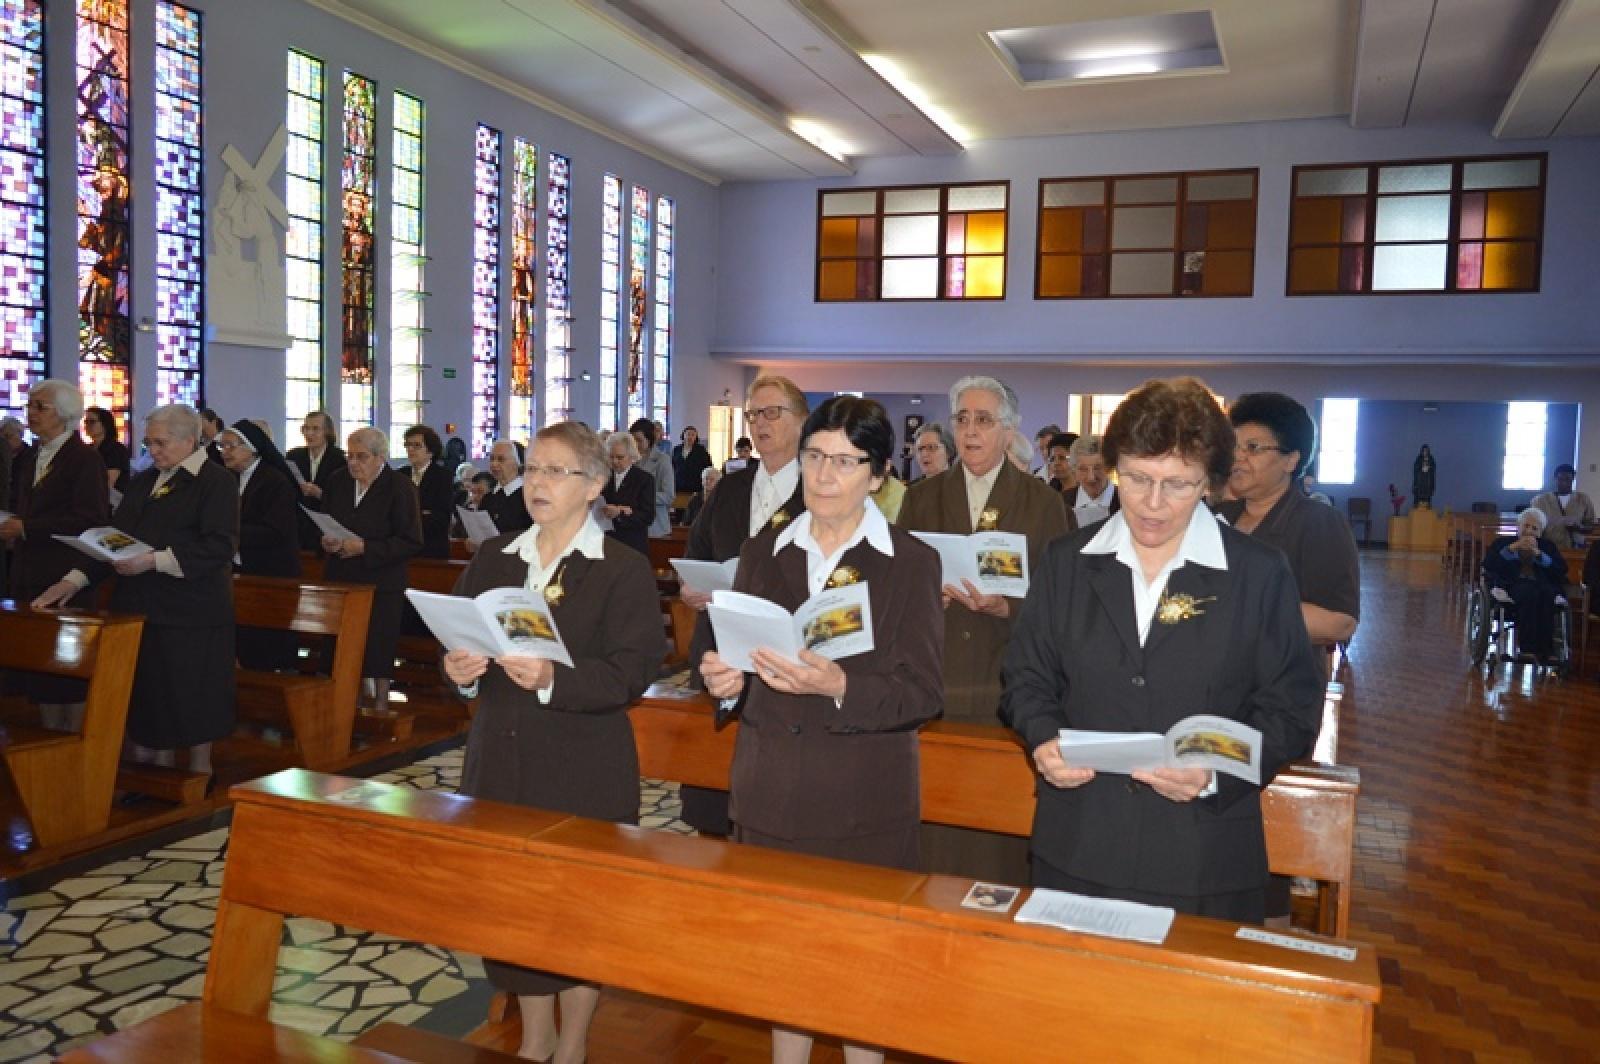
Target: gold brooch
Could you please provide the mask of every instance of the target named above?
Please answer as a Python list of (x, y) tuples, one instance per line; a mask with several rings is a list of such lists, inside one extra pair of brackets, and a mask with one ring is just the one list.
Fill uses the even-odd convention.
[(1157, 609), (1157, 618), (1162, 624), (1172, 625), (1204, 614), (1205, 610), (1198, 608), (1201, 604), (1215, 601), (1215, 596), (1198, 599), (1187, 594), (1170, 595), (1164, 590)]
[(170, 493), (173, 489), (173, 484), (170, 479), (154, 491), (150, 497), (151, 501), (157, 500)]
[(791, 518), (787, 511), (781, 509), (774, 513), (769, 522), (769, 527), (776, 529), (789, 522)]
[(825, 585), (825, 589), (837, 588), (856, 584), (862, 579), (858, 570), (850, 566), (841, 566), (833, 571)]
[(551, 582), (543, 589), (543, 596), (548, 605), (553, 607), (559, 605), (565, 594), (565, 589), (562, 582), (566, 565), (565, 557), (553, 576)]
[(987, 508), (980, 514), (976, 531), (997, 531), (1000, 518), (999, 510), (995, 508)]

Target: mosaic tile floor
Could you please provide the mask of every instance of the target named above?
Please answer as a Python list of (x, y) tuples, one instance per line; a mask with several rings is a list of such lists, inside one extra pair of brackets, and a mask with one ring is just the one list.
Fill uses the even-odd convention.
[[(0, 912), (0, 1063), (46, 1061), (75, 1046), (200, 996), (228, 837), (226, 826), (182, 839), (57, 882), (50, 889), (11, 899)], [(287, 920), (271, 1015), (275, 1022), (346, 1040), (383, 1021), (447, 1029), (451, 1006), (485, 994), (480, 958), (306, 919)], [(454, 791), (459, 781), (463, 751), (456, 749), (373, 778), (420, 789)], [(680, 819), (677, 785), (646, 780), (640, 810), (642, 826), (689, 833)]]

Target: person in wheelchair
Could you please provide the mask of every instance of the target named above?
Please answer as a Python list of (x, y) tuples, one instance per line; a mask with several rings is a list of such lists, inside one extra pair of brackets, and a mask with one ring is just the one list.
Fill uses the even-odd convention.
[(1517, 534), (1498, 537), (1489, 547), (1482, 567), (1493, 596), (1510, 608), (1515, 621), (1519, 654), (1535, 656), (1541, 664), (1554, 664), (1554, 639), (1559, 609), (1566, 609), (1561, 597), (1567, 584), (1567, 565), (1558, 548), (1543, 535), (1548, 519), (1542, 511), (1530, 508), (1519, 514)]

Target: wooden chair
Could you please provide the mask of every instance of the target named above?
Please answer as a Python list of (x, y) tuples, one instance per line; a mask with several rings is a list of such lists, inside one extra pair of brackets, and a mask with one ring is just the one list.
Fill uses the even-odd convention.
[(327, 676), (239, 669), (236, 674), (239, 716), (257, 722), (290, 727), (298, 762), (312, 768), (332, 766), (349, 755), (361, 686), (363, 660), (374, 589), (362, 585), (302, 583), (293, 579), (238, 575), (234, 584), (236, 618), (239, 625), (318, 636), (333, 636), (334, 644)]
[[(1233, 923), (1179, 915), (1160, 946), (1015, 923), (1008, 913), (962, 909), (971, 880), (865, 866), (294, 770), (234, 788), (234, 820), (202, 1000), (68, 1053), (63, 1061), (431, 1060), (428, 1037), (387, 1029), (383, 1057), (356, 1056), (301, 1034), (276, 1041), (268, 1016), (285, 916), (305, 916), (510, 962), (897, 1051), (953, 1060), (1025, 1062), (1061, 1059), (1066, 1042), (1075, 1058), (1168, 1061), (1193, 1057), (1198, 1038), (1208, 1054), (1231, 1060), (1281, 1060), (1287, 1046), (1305, 1060), (1367, 1060), (1380, 988), (1376, 952), (1357, 944), (1349, 961), (1239, 939)], [(1041, 1036), (1042, 1016), (1061, 1038)]]
[(40, 846), (52, 846), (98, 833), (108, 826), (144, 619), (76, 612), (50, 613), (7, 605), (0, 606), (0, 668), (88, 680), (82, 729), (74, 734), (8, 722), (3, 731), (3, 754)]
[(1352, 497), (1347, 500), (1347, 515), (1353, 534), (1357, 525), (1361, 525), (1362, 531), (1358, 538), (1361, 545), (1366, 546), (1369, 541), (1372, 522), (1371, 513), (1371, 499), (1362, 497)]

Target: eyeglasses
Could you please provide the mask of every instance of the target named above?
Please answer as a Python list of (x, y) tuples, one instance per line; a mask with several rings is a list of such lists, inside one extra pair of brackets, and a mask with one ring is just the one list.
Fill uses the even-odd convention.
[(545, 477), (554, 479), (568, 476), (573, 477), (583, 477), (587, 475), (584, 470), (555, 465), (526, 464), (523, 469), (523, 475), (527, 478)]
[(1246, 441), (1248, 442), (1237, 443), (1234, 449), (1236, 454), (1243, 454), (1253, 458), (1263, 454), (1276, 452), (1282, 454), (1289, 453), (1288, 449), (1279, 446), (1258, 441)]
[(983, 431), (989, 431), (1001, 422), (986, 410), (973, 413), (963, 411), (955, 415), (953, 422), (958, 429), (965, 429), (970, 426), (974, 426)]
[(758, 418), (768, 421), (777, 421), (785, 412), (790, 412), (790, 408), (782, 405), (771, 405), (766, 407), (756, 408), (747, 408), (743, 411), (745, 419), (750, 422), (755, 422)]
[(850, 475), (869, 461), (869, 456), (850, 454), (829, 454), (814, 448), (805, 448), (800, 451), (799, 457), (803, 468), (814, 472), (820, 470), (830, 463), (842, 475)]
[(27, 408), (40, 411), (53, 410), (55, 405), (48, 400), (40, 399), (30, 399), (27, 403)]
[(170, 438), (145, 437), (141, 442), (147, 450), (159, 449), (163, 449), (171, 445), (174, 441)]
[(1158, 494), (1176, 503), (1184, 503), (1195, 498), (1206, 478), (1190, 481), (1179, 478), (1164, 478), (1158, 480), (1145, 474), (1134, 472), (1124, 472), (1119, 470), (1117, 476), (1119, 488), (1128, 496), (1147, 497)]

